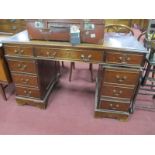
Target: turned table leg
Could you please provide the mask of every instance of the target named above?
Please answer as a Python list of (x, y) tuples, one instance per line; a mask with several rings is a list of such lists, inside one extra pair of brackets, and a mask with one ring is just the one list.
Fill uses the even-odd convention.
[(5, 88), (1, 83), (0, 85), (0, 90), (5, 101), (6, 100), (7, 100), (5, 92)]

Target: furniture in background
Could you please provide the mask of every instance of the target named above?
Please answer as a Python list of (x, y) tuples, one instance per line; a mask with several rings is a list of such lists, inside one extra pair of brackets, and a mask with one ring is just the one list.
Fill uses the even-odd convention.
[(7, 35), (5, 34), (11, 35), (15, 34), (26, 29), (26, 25), (25, 20), (21, 19), (0, 19), (0, 34), (4, 34)]
[(123, 35), (127, 35), (127, 34), (135, 36), (134, 35), (134, 34), (133, 30), (129, 27), (125, 25), (119, 24), (108, 24), (110, 25), (106, 25), (105, 28), (105, 32), (109, 32), (122, 33)]
[[(104, 45), (88, 44), (82, 43), (76, 46), (72, 46), (70, 43), (66, 42), (40, 41), (35, 41), (29, 40), (27, 31), (24, 31), (11, 38), (11, 40), (3, 42), (3, 44), (5, 51), (5, 56), (7, 59), (16, 88), (16, 99), (17, 103), (22, 105), (26, 104), (38, 106), (41, 108), (45, 108), (47, 104), (48, 98), (50, 94), (51, 90), (59, 77), (58, 66), (57, 62), (61, 60), (72, 62), (85, 62), (85, 60), (81, 57), (82, 55), (89, 60), (87, 63), (94, 63), (99, 64), (99, 72), (97, 77), (96, 86), (95, 109), (95, 117), (106, 117), (120, 119), (127, 119), (130, 114), (134, 103), (138, 88), (139, 81), (141, 73), (141, 67), (143, 66), (145, 55), (147, 52), (145, 49), (133, 36), (108, 33), (105, 36), (104, 41)], [(21, 39), (20, 35), (25, 37)], [(88, 59), (89, 54), (92, 57)]]
[[(10, 36), (26, 29), (25, 21), (21, 19), (0, 19), (0, 41), (1, 39), (4, 40), (6, 38), (10, 37)], [(7, 84), (11, 83), (11, 78), (7, 64), (7, 62), (5, 61), (3, 48), (1, 44), (0, 46), (0, 89), (2, 93), (2, 95), (5, 100), (7, 100), (6, 94), (5, 93), (5, 88), (9, 85)]]
[[(155, 53), (154, 49), (155, 50), (154, 46), (155, 38), (155, 20), (149, 20), (149, 25), (147, 30), (140, 34), (138, 38), (137, 39), (139, 42), (143, 36), (143, 41), (144, 47), (148, 50), (148, 54), (146, 56), (145, 61), (145, 65), (143, 73), (143, 76), (141, 84), (143, 85), (147, 83), (145, 82), (150, 79), (151, 80), (155, 79), (154, 78), (155, 62)], [(150, 73), (152, 74), (151, 79), (150, 77)], [(152, 83), (153, 85), (153, 82)]]
[(113, 24), (121, 24), (126, 25), (130, 27), (134, 27), (135, 24), (139, 29), (143, 31), (147, 29), (149, 21), (148, 19), (105, 19), (105, 23), (106, 25)]
[(8, 85), (12, 81), (11, 78), (7, 63), (4, 57), (4, 52), (2, 47), (0, 47), (0, 90), (2, 95), (5, 100), (7, 100), (6, 93), (5, 94), (5, 89)]
[(149, 103), (143, 104), (136, 104), (136, 108), (139, 109), (147, 110), (151, 111), (155, 111), (155, 105), (154, 101), (155, 97), (155, 63), (155, 20), (150, 20), (148, 30), (144, 32), (138, 37), (138, 41), (140, 41), (143, 36), (143, 43), (145, 47), (148, 51), (148, 55), (147, 53), (145, 60), (145, 64), (143, 70), (142, 78), (140, 87), (139, 92), (139, 94), (144, 95), (151, 96), (153, 100), (152, 104), (147, 104)]

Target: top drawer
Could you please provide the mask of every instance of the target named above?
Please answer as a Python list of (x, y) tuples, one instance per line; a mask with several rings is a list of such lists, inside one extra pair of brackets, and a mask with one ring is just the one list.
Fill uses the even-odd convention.
[(116, 67), (118, 68), (105, 68), (103, 74), (104, 78), (104, 82), (118, 84), (131, 85), (135, 86), (137, 83), (139, 79), (140, 73), (140, 71), (139, 70), (127, 69), (120, 68)]
[(142, 65), (144, 60), (144, 56), (140, 54), (131, 54), (118, 52), (112, 51), (108, 52), (106, 52), (106, 60), (105, 58), (106, 63), (120, 64), (125, 65), (136, 65), (140, 66)]
[(7, 55), (20, 56), (24, 56), (29, 57), (33, 56), (33, 47), (31, 46), (25, 46), (21, 45), (23, 46), (17, 45), (15, 46), (7, 45), (3, 48), (5, 48), (5, 54)]

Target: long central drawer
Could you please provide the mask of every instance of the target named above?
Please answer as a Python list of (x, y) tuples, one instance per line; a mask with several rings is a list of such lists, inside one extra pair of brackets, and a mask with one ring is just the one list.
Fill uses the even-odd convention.
[(100, 51), (94, 50), (84, 50), (86, 49), (80, 50), (70, 49), (56, 48), (40, 47), (35, 47), (35, 55), (38, 57), (42, 57), (54, 59), (54, 58), (59, 59), (63, 59), (76, 60), (86, 62), (103, 62), (103, 55), (104, 53)]

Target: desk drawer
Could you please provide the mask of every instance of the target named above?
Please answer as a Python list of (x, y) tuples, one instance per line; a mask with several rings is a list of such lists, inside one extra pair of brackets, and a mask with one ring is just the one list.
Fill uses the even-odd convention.
[(113, 83), (119, 84), (134, 85), (134, 86), (136, 85), (138, 80), (139, 80), (140, 71), (138, 70), (127, 69), (117, 68), (105, 68), (103, 73), (104, 81), (104, 82)]
[(10, 25), (6, 24), (0, 25), (0, 31), (6, 32), (9, 33), (14, 33), (19, 32), (25, 29), (26, 28), (22, 26), (14, 23), (13, 23), (9, 24)]
[(22, 25), (25, 26), (23, 25), (27, 26), (25, 24), (25, 20), (23, 19), (0, 19), (0, 25), (12, 25), (10, 24), (18, 25)]
[(134, 90), (133, 88), (123, 87), (109, 85), (103, 84), (102, 88), (101, 89), (101, 95), (103, 96), (110, 97), (125, 98), (129, 99), (133, 96)]
[(20, 74), (12, 74), (13, 80), (15, 83), (15, 84), (19, 84), (23, 85), (32, 86), (38, 87), (38, 81), (37, 76), (32, 76)]
[(102, 52), (90, 50), (91, 51), (85, 50), (80, 50), (66, 49), (50, 48), (35, 48), (35, 53), (37, 57), (45, 57), (54, 58), (65, 59), (78, 60), (86, 62), (96, 61), (98, 62), (102, 62), (103, 60), (103, 54)]
[(21, 56), (27, 56), (28, 57), (33, 56), (33, 47), (31, 46), (22, 46), (18, 45), (16, 46), (5, 46), (5, 51), (6, 55)]
[(35, 61), (22, 61), (12, 60), (8, 60), (10, 70), (12, 71), (21, 72), (36, 73), (36, 66)]
[(74, 60), (79, 60), (85, 62), (93, 62), (91, 61), (103, 62), (103, 53), (102, 52), (90, 50), (91, 51), (84, 50), (80, 50), (82, 51), (75, 51), (71, 52), (71, 58)]
[(36, 46), (35, 51), (35, 55), (38, 57), (45, 57), (54, 58), (58, 57), (59, 49), (55, 48), (49, 48), (45, 47), (41, 48), (43, 47), (37, 48)]
[(115, 110), (128, 112), (130, 107), (130, 104), (128, 103), (116, 102), (112, 101), (102, 100), (101, 102), (100, 100), (99, 108), (102, 109)]
[(37, 98), (41, 98), (41, 94), (39, 90), (37, 89), (30, 88), (20, 87), (16, 87), (16, 95), (21, 96), (32, 97)]
[(144, 60), (144, 56), (139, 54), (131, 54), (115, 52), (115, 51), (113, 52), (106, 52), (106, 60), (104, 60), (108, 63), (120, 64), (125, 65), (129, 64), (132, 65), (142, 65), (142, 64)]

